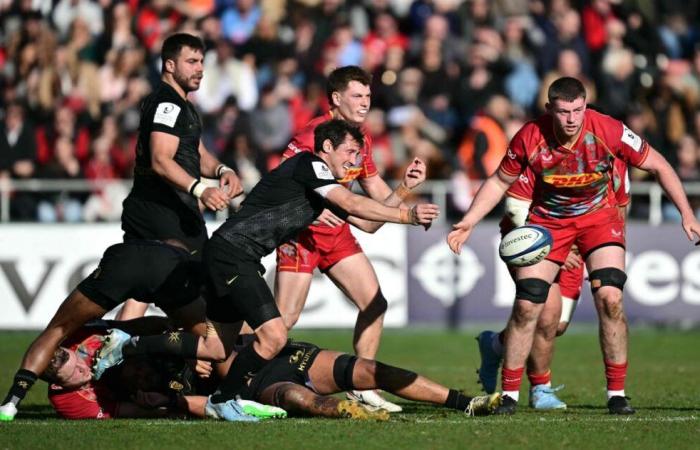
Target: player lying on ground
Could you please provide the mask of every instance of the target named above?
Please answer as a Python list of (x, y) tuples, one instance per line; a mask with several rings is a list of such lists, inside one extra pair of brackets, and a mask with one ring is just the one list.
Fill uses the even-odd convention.
[[(217, 382), (210, 377), (212, 369), (211, 364), (199, 361), (193, 366), (181, 358), (148, 355), (128, 358), (125, 363), (109, 371), (99, 380), (93, 380), (91, 369), (95, 355), (108, 339), (110, 329), (116, 328), (137, 334), (167, 333), (170, 340), (176, 341), (179, 334), (170, 328), (168, 320), (158, 317), (148, 317), (129, 321), (94, 321), (71, 334), (54, 353), (48, 367), (41, 377), (50, 383), (48, 392), (50, 404), (63, 419), (93, 419), (163, 417), (180, 418), (186, 416), (205, 417), (206, 396), (214, 391)], [(239, 401), (241, 420), (256, 421), (256, 417), (243, 414), (248, 412), (263, 418), (286, 417), (286, 412), (279, 408), (262, 405), (249, 401)]]
[[(425, 402), (461, 411), (471, 416), (491, 414), (500, 404), (500, 394), (471, 397), (437, 383), (413, 372), (378, 362), (334, 351), (324, 350), (312, 344), (289, 341), (278, 355), (250, 380), (247, 398), (235, 402), (245, 411), (250, 401), (263, 401), (281, 408), (268, 407), (269, 416), (278, 416), (286, 408), (290, 414), (384, 420), (389, 419), (387, 410), (368, 408), (353, 400), (341, 400), (330, 395), (352, 389), (381, 389), (408, 400)], [(50, 393), (51, 402), (59, 413), (66, 417), (73, 401), (86, 405), (87, 416), (69, 418), (105, 418), (105, 414), (120, 414), (113, 401), (124, 390), (138, 402), (120, 406), (131, 415), (146, 414), (150, 416), (181, 415), (184, 410), (193, 415), (229, 419), (225, 414), (220, 414), (216, 408), (210, 408), (205, 395), (209, 393), (213, 383), (204, 384), (197, 381), (191, 371), (185, 375), (181, 369), (169, 370), (169, 366), (182, 367), (184, 360), (180, 359), (180, 364), (154, 362), (151, 354), (146, 361), (143, 356), (127, 357), (122, 365), (109, 369), (98, 382), (79, 374), (69, 376), (80, 357), (63, 358), (52, 366), (53, 373), (61, 374), (61, 378), (53, 377), (55, 383), (72, 388), (68, 393), (62, 393), (60, 388), (52, 386)], [(94, 397), (93, 404), (73, 393), (77, 388), (90, 391)], [(216, 372), (225, 374), (237, 355), (234, 351), (228, 360)], [(88, 341), (85, 336), (95, 333), (95, 329), (86, 329), (71, 342), (81, 339)], [(101, 417), (96, 405), (112, 405), (108, 412), (103, 408)], [(183, 399), (181, 395), (173, 396), (173, 386), (181, 387), (176, 394), (189, 394)], [(155, 412), (148, 410), (169, 405), (171, 409), (161, 409)], [(93, 339), (102, 339), (102, 333), (91, 335)], [(78, 348), (59, 351), (80, 353)]]
[(204, 321), (204, 303), (198, 299), (201, 283), (200, 263), (193, 261), (189, 253), (181, 242), (173, 240), (167, 242), (134, 240), (110, 246), (105, 252), (97, 269), (80, 283), (63, 302), (46, 328), (34, 341), (28, 349), (0, 410), (0, 420), (13, 420), (17, 412), (17, 407), (37, 378), (47, 367), (55, 351), (64, 339), (90, 320), (98, 319), (128, 298), (135, 298), (154, 303), (163, 309), (178, 325), (199, 335), (205, 334), (206, 328)]

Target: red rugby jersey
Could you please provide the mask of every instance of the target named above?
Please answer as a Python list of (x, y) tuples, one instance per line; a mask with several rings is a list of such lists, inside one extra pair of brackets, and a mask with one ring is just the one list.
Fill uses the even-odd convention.
[(533, 187), (533, 199), (532, 212), (542, 217), (562, 218), (579, 216), (604, 207), (622, 204), (616, 200), (613, 190), (608, 187), (614, 183), (613, 165), (616, 158), (626, 165), (639, 167), (648, 156), (649, 144), (626, 127), (622, 122), (593, 110), (586, 110), (582, 130), (577, 141), (571, 150), (560, 145), (554, 137), (552, 116), (545, 115), (524, 125), (511, 141), (510, 146), (500, 165), (500, 170), (511, 176), (519, 175), (529, 168), (536, 180)]

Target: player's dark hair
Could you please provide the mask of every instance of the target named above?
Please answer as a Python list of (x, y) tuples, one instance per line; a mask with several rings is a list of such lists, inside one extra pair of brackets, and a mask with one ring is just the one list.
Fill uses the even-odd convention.
[(548, 93), (548, 102), (552, 103), (557, 100), (562, 100), (567, 102), (571, 102), (579, 98), (586, 99), (586, 91), (582, 82), (576, 78), (570, 77), (561, 77), (556, 80), (549, 86)]
[(198, 50), (204, 53), (204, 43), (199, 37), (186, 33), (177, 33), (168, 37), (163, 43), (161, 53), (162, 68), (161, 69), (164, 73), (165, 69), (165, 62), (168, 60), (175, 60), (178, 56), (183, 47), (188, 47), (194, 50)]
[(319, 153), (323, 147), (323, 143), (326, 139), (330, 140), (334, 149), (344, 142), (348, 134), (362, 147), (364, 144), (364, 137), (359, 127), (340, 119), (332, 119), (317, 126), (314, 131), (314, 152)]
[(69, 354), (64, 348), (60, 347), (55, 350), (52, 358), (44, 372), (41, 374), (40, 378), (50, 383), (58, 383), (58, 371), (65, 365), (69, 358)]
[(351, 81), (356, 81), (366, 86), (371, 85), (372, 77), (368, 72), (357, 66), (345, 66), (336, 69), (331, 72), (328, 77), (327, 88), (327, 97), (330, 104), (333, 104), (332, 96), (333, 92), (341, 92), (345, 90)]

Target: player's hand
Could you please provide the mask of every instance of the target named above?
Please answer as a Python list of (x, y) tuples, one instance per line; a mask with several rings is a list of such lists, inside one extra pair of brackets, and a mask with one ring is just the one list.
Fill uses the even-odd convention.
[[(682, 222), (682, 226), (689, 240), (692, 241), (700, 237), (700, 224), (696, 218), (692, 216), (688, 218), (683, 218)], [(694, 244), (699, 247), (700, 241), (698, 241)]]
[(563, 266), (564, 270), (570, 270), (575, 269), (581, 267), (583, 261), (579, 254), (571, 250), (568, 254)]
[(212, 365), (210, 361), (198, 360), (194, 360), (189, 362), (193, 367), (195, 372), (200, 378), (207, 379), (211, 376), (213, 369)]
[(463, 220), (453, 225), (453, 231), (450, 232), (447, 237), (447, 242), (450, 248), (454, 253), (458, 255), (461, 253), (461, 249), (463, 245), (468, 239), (472, 231), (473, 231), (474, 225), (469, 222)]
[(421, 184), (426, 179), (427, 169), (426, 165), (421, 159), (416, 157), (406, 169), (403, 181), (404, 185), (409, 189), (412, 189)]
[(346, 222), (344, 220), (338, 217), (328, 209), (324, 209), (321, 213), (316, 219), (313, 223), (313, 225), (317, 225), (321, 224), (326, 225), (330, 227), (341, 226)]
[(205, 206), (210, 209), (216, 211), (225, 209), (229, 203), (229, 196), (225, 193), (220, 188), (208, 187), (201, 195), (200, 199)]
[(429, 227), (433, 220), (439, 216), (439, 206), (434, 204), (422, 203), (413, 206), (409, 211), (409, 218), (411, 225), (421, 225), (425, 227)]
[(242, 185), (239, 178), (235, 172), (227, 170), (222, 173), (219, 180), (219, 186), (222, 191), (227, 194), (229, 199), (233, 199), (244, 192)]

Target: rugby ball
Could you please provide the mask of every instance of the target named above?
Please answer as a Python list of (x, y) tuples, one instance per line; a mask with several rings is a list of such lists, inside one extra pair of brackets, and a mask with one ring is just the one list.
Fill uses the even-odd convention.
[(502, 260), (508, 265), (520, 267), (533, 265), (544, 259), (549, 253), (551, 249), (553, 240), (551, 234), (546, 228), (536, 225), (526, 225), (515, 228), (502, 238), (499, 248), (499, 254)]

